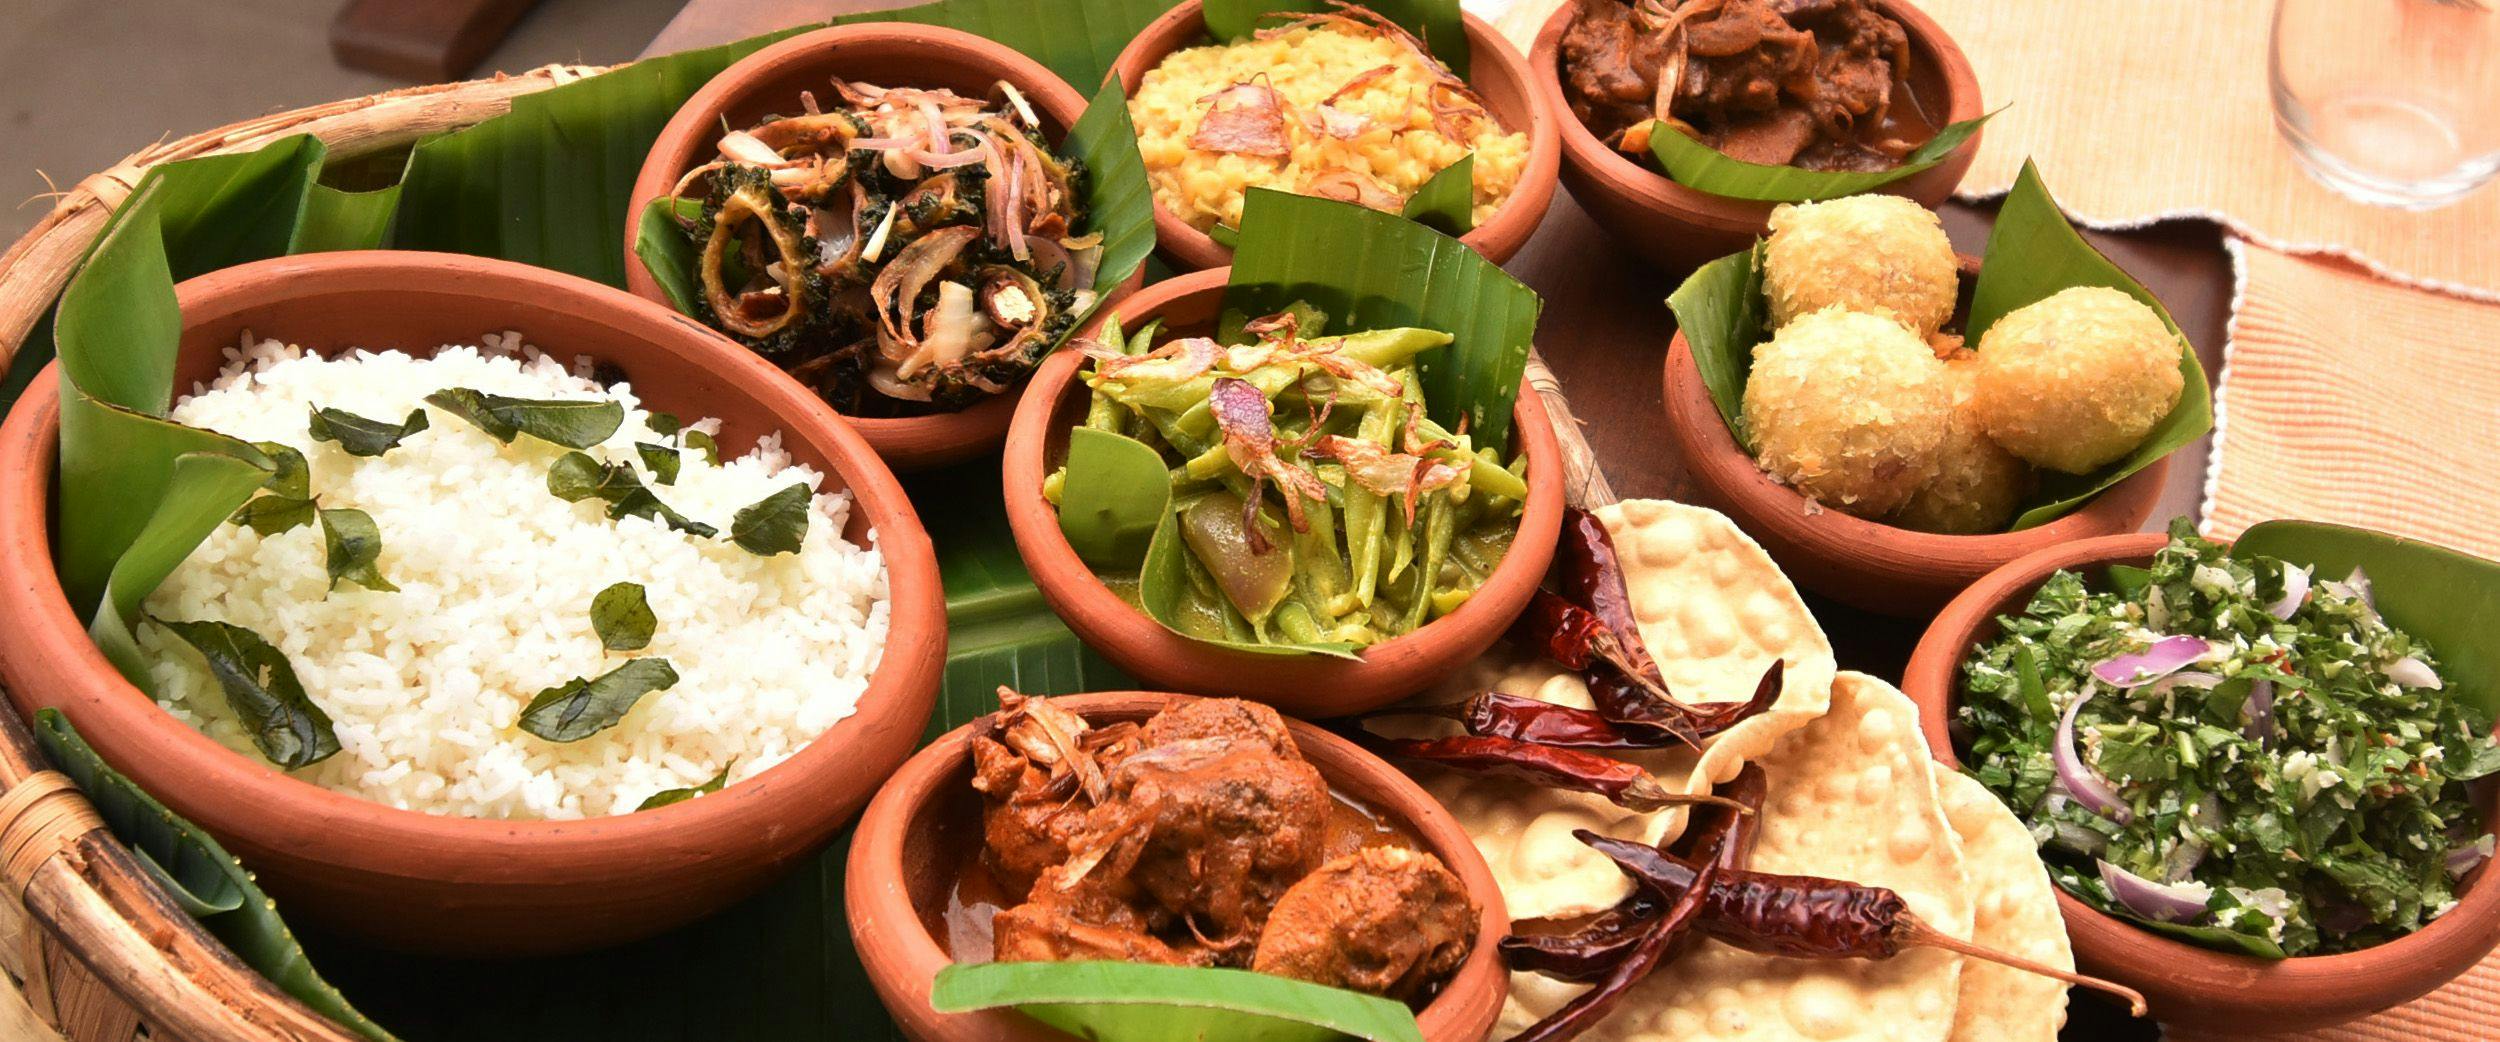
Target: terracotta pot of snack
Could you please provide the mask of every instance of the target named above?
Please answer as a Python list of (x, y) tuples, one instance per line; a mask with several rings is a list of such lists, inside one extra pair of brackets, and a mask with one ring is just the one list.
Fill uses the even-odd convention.
[(0, 675), (21, 713), (60, 709), (109, 763), (231, 848), (288, 909), (384, 945), (471, 955), (543, 953), (591, 947), (660, 932), (724, 907), (820, 849), (913, 747), (931, 710), (945, 650), (943, 598), (930, 541), (896, 479), (855, 431), (774, 367), (659, 306), (586, 280), (516, 263), (447, 254), (378, 251), (316, 254), (251, 263), (188, 280), (176, 288), (183, 318), (175, 387), (208, 381), (247, 328), (327, 354), (352, 346), (424, 351), (445, 343), (474, 342), (481, 331), (520, 330), (552, 353), (584, 355), (620, 369), (653, 407), (723, 419), (719, 443), (725, 456), (746, 454), (761, 436), (780, 432), (786, 450), (856, 496), (845, 538), (864, 546), (872, 528), (889, 572), (890, 638), (855, 711), (786, 761), (716, 793), (648, 811), (570, 821), (466, 819), (402, 810), (317, 786), (230, 750), (172, 716), (114, 671), (68, 603), (51, 554), (51, 501), (60, 422), (58, 365), (50, 367), (0, 431), (0, 598), (13, 622), (0, 637)]
[[(1534, 88), (1525, 59), (1491, 24), (1469, 13), (1463, 22), (1470, 50), (1469, 84), (1507, 130), (1528, 134), (1528, 159), (1509, 196), (1489, 219), (1462, 236), (1462, 241), (1496, 263), (1506, 262), (1522, 248), (1548, 211), (1561, 164), (1556, 126), (1567, 113), (1555, 108)], [(1125, 93), (1134, 97), (1147, 73), (1176, 51), (1208, 42), (1201, 0), (1185, 0), (1144, 28), (1121, 53), (1113, 69)], [(1155, 220), (1160, 255), (1177, 270), (1192, 271), (1231, 265), (1234, 251), (1187, 222), (1157, 200)]]
[[(1736, 518), (1798, 584), (1861, 609), (1908, 618), (1931, 612), (1989, 571), (2026, 554), (2079, 539), (2137, 531), (2154, 511), (2171, 461), (2166, 456), (2107, 489), (2075, 511), (2046, 524), (2012, 532), (1964, 535), (1925, 532), (1866, 519), (1819, 504), (1765, 472), (1729, 429), (1710, 394), (1685, 335), (1679, 330), (1672, 340), (1663, 373), (1668, 433), (1705, 503)], [(1977, 277), (1979, 259), (1966, 255), (1959, 257), (1965, 296)]]
[[(1535, 88), (1556, 125), (1562, 157), (1561, 179), (1598, 224), (1620, 242), (1666, 271), (1685, 272), (1716, 258), (1744, 249), (1766, 232), (1770, 211), (1779, 204), (1716, 196), (1679, 185), (1660, 172), (1651, 161), (1637, 161), (1596, 136), (1572, 111), (1561, 76), (1561, 42), (1580, 6), (1576, 0), (1562, 4), (1540, 30), (1527, 60)], [(1876, 0), (1877, 8), (1904, 27), (1918, 69), (1914, 81), (1923, 97), (1943, 99), (1940, 126), (1984, 115), (1976, 73), (1958, 46), (1932, 19), (1907, 0)], [(1908, 197), (1933, 210), (1948, 198), (1975, 158), (1980, 136), (1976, 134), (1936, 166), (1876, 190)]]
[[(771, 114), (799, 112), (801, 90), (830, 99), (833, 78), (896, 86), (949, 89), (969, 97), (989, 97), (1001, 81), (1015, 85), (1046, 126), (1045, 140), (1054, 145), (1084, 112), (1087, 99), (1039, 63), (1001, 44), (959, 30), (906, 23), (870, 23), (831, 27), (799, 35), (764, 48), (728, 67), (688, 100), (661, 131), (635, 179), (624, 224), (623, 252), (628, 289), (647, 300), (670, 304), (634, 250), (641, 216), (651, 200), (668, 195), (686, 172), (714, 157), (724, 126), (746, 127)], [(961, 411), (903, 418), (845, 417), (891, 467), (906, 472), (958, 463), (995, 451), (1004, 438), (1020, 388), (984, 399)], [(1113, 290), (1113, 301), (1142, 285), (1142, 270)]]
[[(917, 1042), (1065, 1042), (1070, 1036), (1008, 1009), (942, 1015), (931, 1010), (929, 1000), (935, 974), (956, 960), (932, 926), (946, 923), (950, 896), (965, 866), (977, 863), (982, 837), (982, 801), (972, 782), (972, 739), (978, 723), (949, 732), (911, 758), (878, 794), (860, 821), (849, 856), (844, 893), (849, 927), (870, 981), (906, 1036)], [(1455, 818), (1403, 773), (1369, 753), (1313, 725), (1290, 719), (1284, 721), (1302, 755), (1321, 771), (1333, 791), (1406, 828), (1420, 850), (1437, 856), (1461, 881), (1478, 906), (1477, 939), (1464, 961), (1416, 1018), (1426, 1042), (1480, 1042), (1494, 1025), (1509, 989), (1496, 944), (1511, 925), (1497, 885), (1486, 863)], [(1049, 700), (1097, 723), (1144, 719), (1191, 696), (1141, 691), (1058, 696)]]
[[(2356, 952), (2270, 961), (2235, 955), (2176, 941), (2101, 912), (2059, 890), (2058, 900), (2080, 969), (2141, 990), (2165, 1025), (2237, 1036), (2314, 1029), (2355, 1019), (2424, 995), (2469, 970), (2500, 943), (2500, 890), (2487, 866), (2471, 872), (2460, 884), (2458, 905), (2411, 934)], [(2146, 566), (2169, 539), (2163, 533), (2135, 533), (2083, 539), (2039, 550), (1997, 568), (1951, 601), (1922, 636), (1905, 670), (1903, 689), (1918, 705), (1930, 752), (1942, 763), (1960, 768), (1952, 727), (1960, 700), (1962, 661), (1982, 643), (1999, 636), (1998, 616), (2020, 612), (2047, 578), (2061, 569), (2078, 571), (2095, 583), (2110, 565)], [(2475, 798), (2487, 830), (2500, 826), (2500, 789), (2477, 785)]]
[[(1119, 596), (1081, 560), (1060, 529), (1057, 513), (1042, 493), (1042, 482), (1064, 457), (1068, 431), (1082, 421), (1089, 393), (1079, 376), (1085, 358), (1070, 352), (1045, 361), (1015, 419), (1004, 460), (1005, 507), (1018, 549), (1046, 601), (1086, 643), (1132, 675), (1161, 686), (1262, 701), (1295, 716), (1318, 718), (1368, 711), (1415, 693), (1490, 647), (1521, 610), (1547, 570), (1558, 537), (1563, 500), (1560, 458), (1550, 419), (1539, 397), (1523, 383), (1514, 410), (1515, 446), (1526, 455), (1529, 494), (1514, 543), (1483, 585), (1457, 610), (1404, 635), (1368, 646), (1355, 661), (1320, 655), (1262, 654), (1232, 650), (1177, 634)], [(1124, 328), (1133, 330), (1159, 318), (1172, 335), (1202, 334), (1213, 327), (1230, 271), (1218, 268), (1158, 283), (1116, 310)]]

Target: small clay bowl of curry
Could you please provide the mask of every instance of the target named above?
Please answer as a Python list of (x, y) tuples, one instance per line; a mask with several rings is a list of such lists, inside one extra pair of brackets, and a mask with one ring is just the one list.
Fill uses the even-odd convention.
[[(1622, 7), (1625, 0), (1574, 0), (1561, 5), (1539, 31), (1527, 63), (1543, 108), (1553, 114), (1562, 154), (1560, 178), (1583, 208), (1619, 241), (1664, 270), (1682, 272), (1747, 247), (1766, 232), (1768, 217), (1778, 203), (1717, 196), (1682, 185), (1665, 176), (1650, 157), (1629, 155), (1591, 129), (1575, 102), (1593, 80), (1621, 81), (1632, 74), (1621, 57), (1642, 50), (1639, 44), (1618, 53), (1603, 69), (1566, 68), (1563, 43), (1583, 7)], [(1958, 46), (1932, 19), (1906, 0), (1865, 0), (1864, 6), (1897, 24), (1906, 38), (1907, 70), (1895, 70), (1885, 118), (1858, 131), (1859, 138), (1887, 138), (1922, 143), (1945, 125), (1980, 117), (1984, 111), (1975, 71)], [(1908, 197), (1933, 210), (1949, 197), (1977, 155), (1977, 134), (1935, 166), (1875, 190)], [(1761, 155), (1741, 156), (1776, 165), (1783, 162)]]
[[(1464, 945), (1455, 967), (1416, 982), (1408, 1000), (1426, 1042), (1479, 1042), (1492, 1030), (1509, 985), (1495, 945), (1510, 923), (1492, 872), (1456, 820), (1402, 772), (1343, 739), (1255, 704), (1154, 692), (1122, 691), (1030, 699), (1005, 694), (1011, 706), (1041, 703), (1091, 726), (1086, 743), (1124, 731), (1138, 738), (1100, 744), (1109, 779), (1100, 804), (1073, 790), (1067, 802), (1102, 810), (1134, 797), (1119, 759), (1161, 761), (1159, 783), (1190, 800), (1223, 800), (1232, 789), (1222, 784), (1193, 785), (1192, 773), (1240, 768), (1201, 768), (1207, 743), (1222, 745), (1216, 763), (1241, 755), (1273, 765), (1288, 740), (1296, 763), (1315, 768), (1327, 791), (1323, 829), (1253, 828), (1274, 806), (1165, 812), (1148, 831), (1148, 860), (1173, 842), (1301, 843), (1312, 845), (1307, 858), (1333, 866), (1374, 859), (1437, 861), (1464, 889), (1463, 901), (1444, 893), (1418, 909), (1411, 929), (1357, 933), (1349, 944), (1423, 944), (1449, 955)], [(951, 963), (990, 961), (1002, 946), (1033, 957), (1037, 938), (1065, 958), (1208, 959), (1183, 924), (1177, 941), (1139, 935), (1117, 954), (1073, 939), (1121, 932), (1101, 929), (1054, 932), (1034, 911), (1044, 906), (1010, 892), (1000, 875), (1032, 860), (997, 838), (1018, 831), (986, 820), (993, 798), (974, 787), (999, 756), (1016, 756), (1015, 713), (1002, 711), (956, 729), (915, 754), (875, 797), (858, 826), (846, 868), (847, 921), (870, 981), (906, 1036), (918, 1042), (1064, 1042), (1069, 1036), (1009, 1009), (940, 1015), (929, 1006), (934, 977)], [(1317, 938), (1284, 936), (1324, 925), (1322, 920), (1293, 913), (1294, 889), (1260, 913), (1257, 949), (1312, 948)], [(1221, 870), (1208, 870), (1192, 882), (1207, 889), (1205, 908), (1224, 908)], [(1190, 715), (1159, 735), (1139, 727), (1175, 709)], [(1172, 829), (1203, 826), (1208, 837), (1172, 839)], [(1118, 872), (1116, 854), (1093, 863), (1092, 873)], [(1453, 919), (1453, 908), (1472, 902), (1473, 919)], [(1068, 866), (1046, 870), (1038, 892)], [(1396, 908), (1382, 906), (1368, 917), (1376, 924)], [(1189, 914), (1217, 922), (1225, 913), (1200, 910)], [(1139, 886), (1155, 896), (1171, 889), (1164, 883)], [(1473, 938), (1459, 939), (1451, 927), (1472, 926)], [(1313, 869), (1299, 878), (1315, 881), (1329, 869)], [(1070, 892), (1108, 892), (1085, 883)]]

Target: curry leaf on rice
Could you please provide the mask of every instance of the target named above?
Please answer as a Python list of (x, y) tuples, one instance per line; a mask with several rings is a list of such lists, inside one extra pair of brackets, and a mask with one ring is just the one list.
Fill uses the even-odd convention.
[(584, 452), (575, 451), (557, 459), (549, 468), (548, 491), (570, 503), (593, 497), (609, 504), (609, 518), (641, 517), (659, 520), (677, 530), (706, 539), (717, 534), (717, 527), (694, 521), (669, 507), (646, 488), (629, 463), (603, 463)]
[(309, 467), (302, 454), (290, 446), (277, 442), (256, 442), (252, 445), (270, 459), (275, 469), (262, 487), (262, 493), (236, 510), (228, 519), (233, 523), (250, 527), (265, 537), (278, 534), (313, 522), (315, 505), (311, 497)]
[(739, 546), (758, 556), (769, 556), (798, 552), (810, 521), (812, 494), (804, 483), (794, 483), (737, 512), (733, 519), (731, 538)]
[(605, 649), (612, 651), (640, 650), (648, 646), (656, 630), (656, 617), (649, 605), (644, 587), (634, 582), (618, 582), (604, 589), (594, 597), (591, 609), (593, 626)]
[(281, 768), (295, 769), (322, 761), (340, 750), (331, 720), (306, 694), (287, 658), (274, 647), (249, 629), (217, 621), (173, 622), (152, 616), (148, 619), (202, 656), (228, 703), (263, 755)]
[(529, 733), (556, 743), (576, 741), (615, 726), (644, 695), (674, 687), (679, 678), (673, 666), (664, 658), (644, 658), (628, 661), (596, 678), (578, 678), (540, 692), (524, 708), (518, 725)]
[(384, 547), (379, 529), (369, 514), (361, 509), (319, 509), (318, 516), (323, 532), (325, 549), (325, 561), (332, 591), (341, 581), (351, 582), (373, 591), (396, 592), (398, 588), (383, 577), (378, 567), (378, 557)]
[(620, 427), (624, 414), (622, 404), (612, 400), (567, 400), (514, 398), (465, 388), (447, 388), (428, 395), (424, 401), (463, 419), (502, 443), (510, 444), (519, 433), (572, 449), (583, 449), (603, 442)]
[(396, 425), (333, 408), (314, 408), (309, 415), (308, 432), (317, 440), (334, 442), (351, 455), (363, 458), (377, 457), (400, 444), (404, 439), (429, 428), (429, 421), (423, 409), (414, 409)]
[(676, 449), (668, 446), (640, 441), (635, 447), (639, 457), (657, 484), (665, 486), (674, 485), (682, 467), (682, 459)]
[(698, 786), (666, 789), (653, 794), (636, 807), (637, 811), (655, 809), (720, 791), (726, 785), (728, 776), (735, 762), (734, 757), (729, 763), (724, 765), (715, 776)]

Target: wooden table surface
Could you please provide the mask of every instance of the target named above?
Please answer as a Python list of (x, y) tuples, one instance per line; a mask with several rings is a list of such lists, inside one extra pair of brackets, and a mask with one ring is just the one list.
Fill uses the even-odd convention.
[[(1691, 480), (1666, 437), (1661, 375), (1674, 321), (1663, 300), (1689, 272), (1658, 270), (1614, 243), (1564, 190), (1530, 243), (1505, 268), (1545, 297), (1538, 348), (1556, 374), (1611, 485), (1622, 498), (1685, 498)], [(2203, 220), (2178, 220), (2118, 233), (2085, 232), (2086, 238), (2156, 293), (2188, 336), (2209, 374), (2219, 378), (2235, 282), (2219, 226)], [(659, 54), (728, 42), (845, 13), (897, 6), (894, 0), (690, 0), (645, 52)], [(1806, 598), (1832, 638), (1841, 666), (1896, 680), (1925, 622), (1873, 616), (1810, 594)], [(2161, 529), (2173, 516), (2198, 514), (2210, 445), (2202, 440), (2175, 453), (2161, 501), (2146, 527)], [(2149, 1025), (2130, 1022), (2121, 1012), (2079, 996), (2064, 1038), (2077, 1042), (2149, 1042), (2159, 1034)], [(1995, 204), (1954, 201), (1942, 210), (1947, 232), (1961, 252), (1979, 254), (1985, 243)]]

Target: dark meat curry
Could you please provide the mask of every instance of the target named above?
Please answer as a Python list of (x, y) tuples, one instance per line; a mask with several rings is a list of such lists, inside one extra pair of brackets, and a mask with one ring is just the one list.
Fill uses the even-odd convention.
[(1475, 939), (1478, 911), (1457, 876), (1405, 834), (1336, 794), (1296, 747), (1279, 714), (1265, 705), (1226, 699), (1184, 701), (1147, 720), (1096, 726), (1048, 701), (1001, 691), (1001, 709), (974, 743), (974, 788), (983, 795), (981, 871), (958, 885), (946, 925), (959, 959), (985, 955), (964, 949), (982, 930), (957, 918), (989, 911), (990, 955), (1000, 961), (1113, 960), (1247, 969), (1414, 1002), (1426, 1000), (1464, 959)]
[(1561, 42), (1562, 72), (1572, 111), (1595, 135), (1627, 151), (1646, 154), (1647, 123), (1662, 119), (1729, 156), (1747, 162), (1815, 170), (1891, 170), (1939, 129), (1910, 83), (1913, 58), (1906, 29), (1864, 0), (1580, 0), (1579, 14)]

